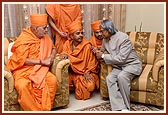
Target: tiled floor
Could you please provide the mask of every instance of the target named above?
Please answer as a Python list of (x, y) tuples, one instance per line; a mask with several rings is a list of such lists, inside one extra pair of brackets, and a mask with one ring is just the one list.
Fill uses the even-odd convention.
[(74, 94), (70, 94), (70, 102), (67, 108), (65, 109), (58, 109), (54, 111), (73, 111), (77, 110), (91, 106), (95, 105), (105, 102), (107, 101), (105, 101), (100, 97), (100, 93), (96, 91), (92, 94), (92, 97), (90, 99), (86, 100), (78, 100), (75, 98), (75, 94), (73, 93)]

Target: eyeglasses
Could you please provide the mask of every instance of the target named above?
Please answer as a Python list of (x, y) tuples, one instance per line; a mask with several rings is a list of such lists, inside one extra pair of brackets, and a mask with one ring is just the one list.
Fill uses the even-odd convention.
[(44, 30), (48, 29), (49, 27), (48, 23), (47, 25), (43, 26), (36, 26), (36, 30), (38, 28), (42, 28)]
[(49, 28), (49, 25), (47, 25), (43, 27), (44, 30)]

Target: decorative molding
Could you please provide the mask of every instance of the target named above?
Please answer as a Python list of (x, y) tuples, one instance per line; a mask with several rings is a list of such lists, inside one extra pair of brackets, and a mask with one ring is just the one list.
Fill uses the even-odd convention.
[(30, 24), (29, 13), (28, 14), (29, 10), (28, 12), (28, 6), (24, 4), (23, 7), (24, 20), (24, 22), (26, 26), (26, 27)]

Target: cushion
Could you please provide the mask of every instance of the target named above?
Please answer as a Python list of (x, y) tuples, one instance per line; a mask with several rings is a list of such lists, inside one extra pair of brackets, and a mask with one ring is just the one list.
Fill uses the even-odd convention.
[(157, 56), (161, 50), (163, 47), (164, 49), (164, 34), (155, 32), (127, 32), (127, 33), (129, 36), (131, 41), (134, 46), (137, 53), (141, 59), (143, 64), (151, 64), (153, 65), (155, 60)]
[(135, 91), (150, 92), (157, 92), (157, 88), (158, 86), (157, 81), (154, 80), (152, 74), (153, 65), (147, 64), (146, 66), (145, 64), (145, 68), (144, 66), (142, 72), (140, 76), (134, 77), (134, 78), (131, 83), (131, 91)]
[(13, 47), (14, 42), (10, 42), (12, 43), (9, 43), (8, 50), (8, 60), (13, 53), (11, 51), (12, 45)]

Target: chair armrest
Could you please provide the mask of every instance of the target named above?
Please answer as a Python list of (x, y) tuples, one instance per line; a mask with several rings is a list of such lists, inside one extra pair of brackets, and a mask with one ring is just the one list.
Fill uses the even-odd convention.
[(70, 61), (68, 59), (64, 60), (60, 60), (59, 55), (60, 54), (57, 54), (52, 65), (51, 66), (50, 70), (55, 76), (56, 74), (56, 76), (58, 80), (58, 82), (61, 82), (63, 80), (61, 79), (62, 73), (62, 69), (66, 66), (70, 64)]
[(159, 54), (155, 60), (152, 72), (153, 78), (154, 80), (158, 81), (158, 75), (161, 67), (164, 66), (164, 50), (162, 50)]
[(4, 64), (7, 65), (8, 57), (9, 56), (4, 56)]
[(8, 83), (8, 92), (11, 93), (12, 93), (12, 92), (14, 89), (14, 79), (12, 74), (8, 68), (7, 69), (6, 65), (4, 65), (4, 78), (7, 79)]
[(68, 64), (70, 64), (70, 60), (68, 59), (64, 60), (62, 60), (57, 64), (56, 71), (56, 75), (58, 79), (59, 83), (60, 82), (62, 81), (61, 77), (62, 75), (61, 74), (63, 67), (67, 65)]

